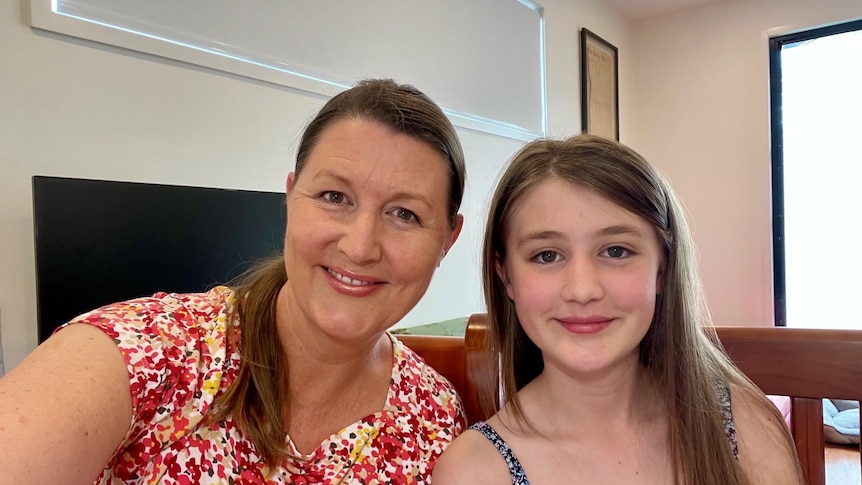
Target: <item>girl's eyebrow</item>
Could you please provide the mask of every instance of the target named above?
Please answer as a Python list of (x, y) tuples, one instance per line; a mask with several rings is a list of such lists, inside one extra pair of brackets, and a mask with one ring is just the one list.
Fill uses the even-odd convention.
[(555, 231), (548, 230), (544, 231), (537, 231), (526, 234), (519, 238), (515, 247), (519, 248), (523, 246), (532, 241), (540, 240), (555, 239), (561, 239), (565, 237), (561, 232)]
[(645, 234), (640, 229), (635, 226), (626, 224), (620, 224), (607, 227), (597, 232), (597, 234), (601, 236), (624, 235), (630, 235), (642, 239), (646, 238)]
[[(606, 227), (595, 233), (599, 236), (629, 235), (641, 239), (646, 238), (642, 230), (633, 225), (625, 224), (620, 224)], [(515, 247), (519, 248), (533, 241), (539, 240), (560, 239), (567, 237), (559, 231), (545, 230), (528, 233), (519, 238)]]

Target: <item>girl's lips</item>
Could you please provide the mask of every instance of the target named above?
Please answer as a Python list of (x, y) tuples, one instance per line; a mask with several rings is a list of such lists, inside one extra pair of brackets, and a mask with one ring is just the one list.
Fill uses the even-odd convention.
[(598, 333), (606, 328), (612, 323), (614, 319), (609, 317), (591, 316), (589, 317), (577, 317), (558, 319), (558, 322), (567, 330), (572, 333), (582, 335), (586, 335)]
[(591, 324), (606, 323), (612, 321), (614, 318), (605, 316), (597, 315), (591, 315), (580, 317), (576, 316), (559, 318), (558, 319), (561, 323), (566, 324)]

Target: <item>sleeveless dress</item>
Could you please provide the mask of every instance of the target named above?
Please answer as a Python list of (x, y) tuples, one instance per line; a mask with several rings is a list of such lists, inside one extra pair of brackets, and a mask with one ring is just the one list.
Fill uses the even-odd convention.
[[(505, 460), (510, 473), (513, 485), (530, 485), (524, 469), (515, 455), (503, 438), (487, 423), (480, 421), (472, 425), (469, 429), (475, 430), (483, 434), (495, 447)], [(722, 385), (716, 388), (723, 419), (726, 435), (734, 457), (738, 460), (738, 444), (734, 420), (732, 415), (730, 390), (728, 386)]]

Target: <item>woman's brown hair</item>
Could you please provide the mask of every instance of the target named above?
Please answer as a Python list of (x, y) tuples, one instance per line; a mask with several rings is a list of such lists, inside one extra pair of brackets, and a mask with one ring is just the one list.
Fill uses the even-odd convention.
[[(665, 258), (655, 312), (650, 327), (640, 345), (639, 358), (648, 375), (657, 385), (667, 411), (671, 457), (675, 466), (675, 483), (717, 483), (732, 485), (749, 483), (739, 468), (730, 446), (715, 446), (728, 442), (716, 387), (736, 384), (738, 389), (752, 396), (780, 422), (784, 422), (777, 410), (767, 399), (725, 356), (714, 331), (697, 270), (693, 243), (680, 204), (666, 180), (640, 155), (620, 143), (590, 135), (578, 135), (565, 140), (537, 140), (526, 145), (514, 158), (502, 176), (493, 197), (485, 231), (482, 268), (485, 299), (489, 319), (488, 346), (501, 355), (501, 385), (505, 403), (521, 423), (532, 429), (516, 393), (543, 371), (542, 351), (526, 336), (517, 318), (514, 302), (509, 299), (496, 267), (506, 259), (505, 230), (513, 211), (522, 198), (543, 181), (558, 179), (589, 189), (642, 218), (655, 228)], [(790, 447), (794, 449), (789, 432), (784, 428), (783, 433)]]
[[(239, 348), (241, 359), (237, 377), (223, 395), (217, 396), (210, 421), (218, 421), (232, 417), (253, 442), (257, 451), (269, 468), (288, 455), (285, 445), (286, 428), (283, 415), (283, 407), (286, 395), (288, 371), (276, 325), (276, 302), (278, 293), (288, 278), (282, 257), (278, 256), (258, 263), (230, 285), (240, 300), (239, 311), (241, 341)], [(455, 227), (465, 185), (465, 168), (463, 151), (454, 128), (439, 106), (416, 88), (386, 79), (361, 81), (354, 87), (335, 96), (325, 104), (304, 130), (296, 155), (295, 174), (299, 178), (310, 155), (324, 130), (339, 119), (361, 119), (382, 124), (396, 133), (405, 134), (428, 143), (442, 155), (450, 171), (448, 211), (450, 226)]]

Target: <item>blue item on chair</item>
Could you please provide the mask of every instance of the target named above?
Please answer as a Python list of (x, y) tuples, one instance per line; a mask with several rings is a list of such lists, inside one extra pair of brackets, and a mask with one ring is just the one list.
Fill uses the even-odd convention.
[(859, 403), (854, 401), (835, 401), (828, 399), (823, 399), (823, 409), (824, 431), (826, 441), (831, 443), (842, 444), (860, 444), (860, 424)]

